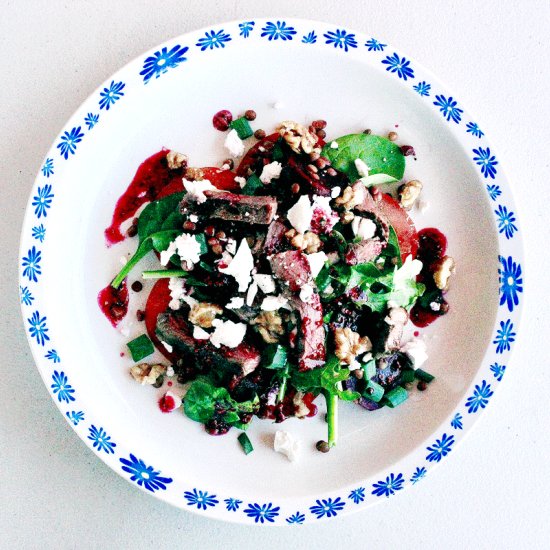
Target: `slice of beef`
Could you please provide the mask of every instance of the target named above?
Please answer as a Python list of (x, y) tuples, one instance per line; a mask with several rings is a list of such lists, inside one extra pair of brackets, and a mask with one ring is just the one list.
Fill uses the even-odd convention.
[(228, 221), (235, 221), (250, 224), (268, 225), (272, 222), (276, 214), (278, 205), (275, 197), (267, 196), (251, 196), (243, 195), (227, 192), (209, 191), (205, 191), (204, 194), (208, 199), (201, 204), (186, 195), (180, 204), (180, 211), (189, 214), (195, 214), (206, 217), (222, 219)]
[(308, 371), (323, 365), (326, 357), (325, 338), (325, 332), (323, 318), (323, 311), (319, 294), (316, 291), (306, 303), (297, 297), (293, 299), (292, 304), (296, 310), (300, 318), (300, 323), (296, 347), (296, 351), (298, 359), (298, 366), (300, 371)]
[(285, 244), (285, 238), (284, 236), (287, 230), (286, 226), (280, 220), (275, 220), (269, 225), (264, 245), (264, 250), (266, 254), (273, 254), (282, 250)]
[(386, 245), (386, 242), (383, 242), (377, 239), (369, 239), (357, 243), (353, 243), (348, 246), (345, 256), (345, 260), (348, 265), (355, 265), (369, 262), (375, 259), (382, 251)]
[(311, 281), (311, 271), (309, 263), (306, 256), (301, 251), (294, 250), (273, 254), (269, 260), (273, 274), (276, 278), (284, 282), (292, 292), (300, 291), (300, 288)]

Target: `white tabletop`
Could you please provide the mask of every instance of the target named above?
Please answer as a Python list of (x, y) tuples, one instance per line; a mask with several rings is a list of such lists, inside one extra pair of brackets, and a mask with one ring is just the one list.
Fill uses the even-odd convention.
[[(455, 2), (370, 1), (280, 0), (276, 3), (248, 0), (230, 1), (164, 0), (158, 3), (135, 0), (69, 1), (53, 0), (3, 1), (0, 22), (0, 143), (1, 147), (0, 180), (2, 187), (0, 230), (3, 238), (0, 259), (0, 340), (4, 358), (0, 371), (0, 548), (279, 548), (344, 547), (421, 548), (548, 548), (549, 477), (550, 363), (548, 351), (541, 349), (550, 337), (550, 301), (543, 283), (549, 281), (547, 202), (549, 198), (549, 117), (548, 76), (550, 4), (545, 0), (519, 3), (506, 0)], [(133, 57), (170, 37), (214, 22), (275, 14), (325, 20), (374, 33), (428, 67), (461, 96), (461, 101), (477, 114), (514, 186), (527, 256), (525, 310), (513, 361), (497, 394), (470, 437), (419, 485), (362, 513), (318, 525), (286, 529), (261, 529), (225, 524), (183, 512), (140, 492), (109, 469), (86, 448), (55, 408), (33, 364), (20, 319), (17, 294), (17, 256), (19, 233), (27, 196), (46, 150), (66, 120), (96, 86)]]

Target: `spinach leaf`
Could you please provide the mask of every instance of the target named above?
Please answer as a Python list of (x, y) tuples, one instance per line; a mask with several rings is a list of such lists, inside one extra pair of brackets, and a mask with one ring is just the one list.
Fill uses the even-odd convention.
[(179, 205), (185, 193), (179, 192), (168, 196), (148, 204), (139, 216), (138, 225), (138, 233), (139, 241), (141, 242), (154, 233), (164, 230), (177, 229), (181, 229), (185, 217), (179, 211)]
[(329, 141), (324, 147), (321, 154), (329, 159), (335, 168), (345, 173), (353, 183), (360, 177), (355, 166), (355, 159), (362, 159), (369, 168), (369, 175), (362, 180), (368, 185), (387, 183), (397, 181), (403, 178), (405, 166), (405, 158), (400, 148), (396, 144), (381, 136), (361, 134), (350, 134), (334, 140), (338, 144), (338, 148), (332, 148)]

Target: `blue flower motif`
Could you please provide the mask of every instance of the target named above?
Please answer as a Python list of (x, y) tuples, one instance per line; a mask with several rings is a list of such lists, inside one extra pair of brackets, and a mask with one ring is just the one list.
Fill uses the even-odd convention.
[(357, 42), (355, 38), (355, 34), (349, 33), (343, 29), (336, 29), (335, 33), (331, 31), (323, 35), (326, 39), (326, 44), (333, 44), (335, 48), (343, 48), (347, 52), (349, 48), (357, 48)]
[(310, 507), (310, 512), (318, 517), (315, 519), (320, 519), (326, 515), (327, 518), (335, 516), (345, 507), (345, 501), (342, 501), (340, 497), (338, 497), (335, 499), (330, 498), (326, 499), (316, 500), (316, 504), (317, 505)]
[(80, 421), (84, 420), (84, 412), (82, 411), (67, 411), (66, 414), (67, 418), (76, 426)]
[(498, 218), (498, 225), (499, 233), (504, 233), (507, 239), (513, 237), (515, 231), (517, 231), (517, 227), (514, 223), (516, 219), (512, 211), (509, 212), (505, 206), (499, 205), (497, 210), (494, 211)]
[(46, 232), (46, 230), (42, 223), (38, 226), (36, 226), (32, 228), (32, 237), (36, 239), (40, 242), (42, 243), (44, 240)]
[(271, 503), (263, 504), (261, 505), (257, 503), (253, 504), (249, 503), (247, 508), (243, 510), (245, 514), (249, 517), (254, 518), (256, 524), (259, 522), (263, 524), (266, 521), (273, 523), (276, 516), (280, 515), (279, 514), (280, 507), (273, 507)]
[(243, 36), (244, 38), (248, 38), (256, 22), (252, 21), (246, 21), (248, 22), (243, 22), (239, 24), (240, 34), (240, 36)]
[(97, 123), (99, 119), (99, 114), (94, 114), (90, 112), (87, 115), (84, 119), (85, 124), (88, 126), (88, 130), (91, 130)]
[(463, 428), (463, 424), (462, 422), (463, 418), (461, 414), (457, 412), (451, 421), (451, 427), (452, 427), (457, 430), (462, 430)]
[(37, 191), (37, 195), (33, 197), (33, 201), (32, 204), (35, 208), (34, 212), (39, 220), (42, 216), (47, 217), (47, 210), (51, 207), (52, 199), (54, 198), (54, 194), (52, 192), (52, 185), (47, 184), (43, 187), (38, 187)]
[(69, 383), (68, 385), (68, 379), (64, 372), (53, 371), (55, 372), (52, 376), (53, 384), (50, 384), (54, 394), (57, 394), (58, 401), (68, 403), (76, 400), (72, 395), (75, 391)]
[(495, 393), (491, 390), (491, 386), (484, 379), (481, 386), (476, 385), (472, 396), (469, 397), (464, 405), (468, 408), (468, 413), (472, 414), (477, 412), (481, 408), (483, 409), (488, 404), (489, 398)]
[(429, 447), (427, 447), (427, 450), (430, 451), (426, 458), (429, 462), (438, 462), (450, 452), (451, 452), (453, 444), (455, 443), (454, 435), (448, 436), (445, 432), (441, 439), (436, 440), (436, 442)]
[(479, 128), (478, 124), (473, 122), (468, 122), (466, 125), (467, 129), (467, 133), (471, 133), (474, 136), (480, 138), (484, 135), (485, 135), (483, 131)]
[(317, 36), (313, 30), (306, 35), (304, 35), (302, 39), (302, 43), (308, 44), (312, 44), (316, 43), (317, 40)]
[(65, 131), (63, 135), (60, 139), (60, 143), (56, 146), (60, 151), (60, 155), (68, 160), (69, 154), (74, 154), (76, 150), (76, 145), (81, 142), (84, 135), (81, 131), (81, 127), (79, 125), (78, 127), (72, 128), (70, 132)]
[(501, 321), (500, 324), (500, 329), (497, 330), (497, 335), (493, 343), (497, 345), (496, 349), (496, 353), (499, 354), (510, 350), (510, 344), (514, 342), (516, 334), (513, 330), (514, 325), (509, 319), (505, 322)]
[(153, 77), (157, 78), (168, 71), (169, 69), (177, 67), (180, 63), (185, 61), (188, 59), (184, 55), (188, 50), (190, 48), (179, 45), (175, 45), (169, 52), (166, 47), (165, 47), (145, 59), (142, 70), (139, 74), (143, 76), (144, 84), (147, 84)]
[(348, 497), (351, 500), (356, 504), (358, 504), (363, 501), (364, 501), (365, 495), (365, 489), (364, 487), (360, 487), (351, 491)]
[(514, 262), (510, 255), (507, 259), (499, 255), (499, 259), (502, 265), (502, 269), (499, 268), (499, 280), (501, 284), (500, 290), (501, 294), (500, 305), (506, 304), (510, 313), (519, 303), (519, 298), (518, 293), (523, 293), (523, 285), (521, 265)]
[(194, 506), (196, 505), (199, 510), (201, 509), (205, 510), (209, 507), (213, 507), (220, 502), (216, 499), (216, 495), (209, 495), (208, 492), (197, 490), (195, 487), (192, 492), (188, 491), (184, 492), (184, 496), (189, 506)]
[(37, 276), (41, 274), (41, 269), (40, 265), (41, 259), (41, 252), (37, 250), (34, 245), (28, 252), (27, 256), (23, 257), (22, 263), (22, 267), (24, 268), (22, 275), (27, 277), (31, 281), (37, 282)]
[(452, 120), (458, 124), (461, 120), (461, 115), (464, 111), (457, 106), (457, 101), (453, 100), (452, 96), (447, 98), (442, 95), (436, 95), (436, 100), (432, 103), (440, 108), (440, 112), (442, 112), (444, 117), (448, 121)]
[(490, 366), (490, 370), (492, 371), (494, 376), (499, 383), (502, 379), (506, 369), (506, 365), (501, 365), (495, 362), (494, 364)]
[(109, 87), (104, 88), (102, 92), (100, 92), (100, 98), (99, 105), (101, 109), (109, 110), (110, 106), (115, 104), (124, 94), (123, 90), (125, 87), (125, 83), (121, 82), (116, 83), (112, 81)]
[(155, 471), (152, 466), (147, 466), (143, 461), (132, 454), (130, 454), (129, 459), (123, 458), (118, 459), (123, 465), (122, 470), (131, 474), (131, 481), (137, 482), (138, 486), (144, 486), (148, 491), (153, 492), (160, 489), (162, 490), (166, 490), (166, 485), (173, 482), (172, 478), (169, 478), (160, 476), (160, 471)]
[(287, 26), (285, 22), (278, 21), (275, 23), (271, 22), (267, 22), (265, 27), (262, 28), (262, 32), (261, 37), (267, 36), (269, 41), (276, 40), (280, 38), (284, 41), (288, 40), (292, 40), (296, 32), (293, 27)]
[(487, 185), (486, 187), (490, 197), (493, 201), (495, 201), (497, 197), (501, 195), (501, 191), (499, 186), (494, 184), (492, 185)]
[(417, 467), (410, 479), (410, 481), (413, 485), (425, 477), (427, 471), (425, 467)]
[(423, 81), (415, 85), (413, 85), (413, 89), (421, 96), (429, 96), (430, 94), (431, 85)]
[(234, 498), (228, 498), (223, 501), (226, 503), (226, 508), (228, 511), (232, 511), (234, 512), (238, 510), (240, 505), (242, 504), (242, 501)]
[(305, 515), (299, 512), (297, 512), (285, 519), (288, 524), (298, 524), (300, 525), (304, 523), (305, 519)]
[(55, 349), (52, 349), (48, 351), (44, 357), (49, 360), (50, 360), (55, 364), (60, 363), (61, 360), (59, 355)]
[(20, 300), (23, 305), (25, 305), (30, 306), (34, 300), (34, 298), (28, 289), (29, 288), (20, 286)]
[(52, 175), (54, 174), (54, 170), (53, 159), (49, 158), (47, 158), (44, 164), (41, 169), (42, 172), (44, 176), (48, 178)]
[(232, 40), (230, 35), (224, 32), (224, 28), (216, 32), (213, 30), (205, 32), (205, 37), (199, 39), (195, 46), (200, 47), (201, 51), (205, 51), (206, 49), (223, 48), (225, 47), (225, 43)]
[(414, 72), (410, 65), (410, 61), (404, 57), (400, 58), (398, 54), (394, 52), (392, 56), (387, 56), (383, 61), (382, 59), (382, 64), (388, 65), (386, 68), (386, 70), (392, 73), (397, 73), (398, 77), (403, 79), (405, 82), (409, 78), (414, 78)]
[(477, 165), (481, 166), (481, 172), (485, 178), (489, 177), (494, 179), (497, 172), (495, 167), (498, 163), (495, 156), (491, 154), (490, 148), (484, 149), (480, 147), (479, 149), (473, 149), (473, 153), (476, 155), (473, 159)]
[(114, 448), (116, 445), (107, 434), (103, 428), (97, 428), (92, 424), (89, 430), (90, 435), (87, 438), (93, 442), (93, 447), (97, 449), (99, 453), (102, 450), (109, 454), (114, 454)]
[(373, 38), (369, 39), (364, 45), (368, 47), (368, 51), (383, 51), (387, 44), (383, 44), (381, 43), (377, 40)]
[(371, 494), (378, 496), (384, 496), (388, 497), (395, 494), (395, 492), (403, 489), (404, 480), (403, 473), (399, 473), (396, 477), (392, 472), (390, 476), (386, 477), (385, 481), (381, 480), (372, 485), (374, 489)]

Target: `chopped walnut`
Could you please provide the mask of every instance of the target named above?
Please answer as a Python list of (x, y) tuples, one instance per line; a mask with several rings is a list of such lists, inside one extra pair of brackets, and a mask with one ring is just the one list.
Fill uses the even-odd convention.
[(422, 183), (418, 180), (412, 180), (399, 187), (398, 194), (401, 206), (406, 210), (410, 210), (413, 206), (416, 201), (419, 197), (423, 187)]
[(136, 381), (143, 385), (153, 385), (157, 382), (158, 378), (162, 376), (166, 373), (167, 367), (161, 364), (156, 364), (140, 363), (142, 364), (135, 365), (130, 368), (130, 373)]
[(284, 334), (281, 316), (275, 311), (264, 311), (253, 320), (252, 319), (251, 325), (256, 325), (259, 332), (266, 343), (275, 343), (279, 341), (279, 337)]
[(189, 321), (195, 325), (205, 328), (210, 328), (214, 325), (212, 324), (217, 315), (221, 314), (224, 311), (221, 307), (215, 304), (204, 302), (200, 302), (193, 305), (189, 314)]
[(343, 191), (340, 196), (335, 199), (335, 203), (336, 205), (344, 207), (345, 210), (350, 210), (362, 203), (364, 199), (364, 195), (360, 191), (358, 187), (347, 186)]
[(340, 218), (341, 223), (345, 225), (349, 224), (350, 223), (355, 219), (355, 215), (353, 212), (349, 211), (344, 211), (346, 212), (341, 213)]
[(289, 239), (292, 246), (309, 254), (313, 253), (318, 252), (321, 246), (321, 241), (318, 235), (314, 232), (306, 231), (303, 235), (302, 233), (298, 233), (295, 229), (291, 229), (284, 234)]
[(187, 156), (183, 154), (176, 151), (169, 151), (167, 155), (166, 154), (166, 158), (168, 165), (169, 170), (175, 170), (187, 166), (188, 158)]
[(202, 169), (193, 167), (187, 167), (185, 171), (185, 178), (188, 180), (195, 181), (199, 181), (204, 179), (204, 173)]
[(433, 278), (436, 285), (438, 289), (443, 290), (448, 290), (449, 286), (449, 279), (451, 275), (455, 272), (455, 262), (453, 258), (449, 256), (445, 256), (435, 263), (434, 266)]
[(312, 133), (303, 126), (293, 121), (283, 121), (277, 129), (278, 132), (291, 148), (294, 152), (299, 153), (303, 151), (304, 153), (309, 154), (315, 151), (319, 153), (321, 149), (317, 146), (318, 139), (316, 135)]
[(293, 398), (294, 412), (295, 417), (299, 418), (303, 418), (307, 416), (311, 412), (305, 403), (304, 404), (303, 398), (305, 394), (303, 392), (297, 391)]
[(357, 333), (353, 331), (350, 328), (346, 327), (344, 328), (337, 328), (334, 330), (335, 350), (335, 355), (344, 363), (351, 365), (354, 361), (356, 356), (371, 350), (373, 345), (367, 336), (362, 337)]

